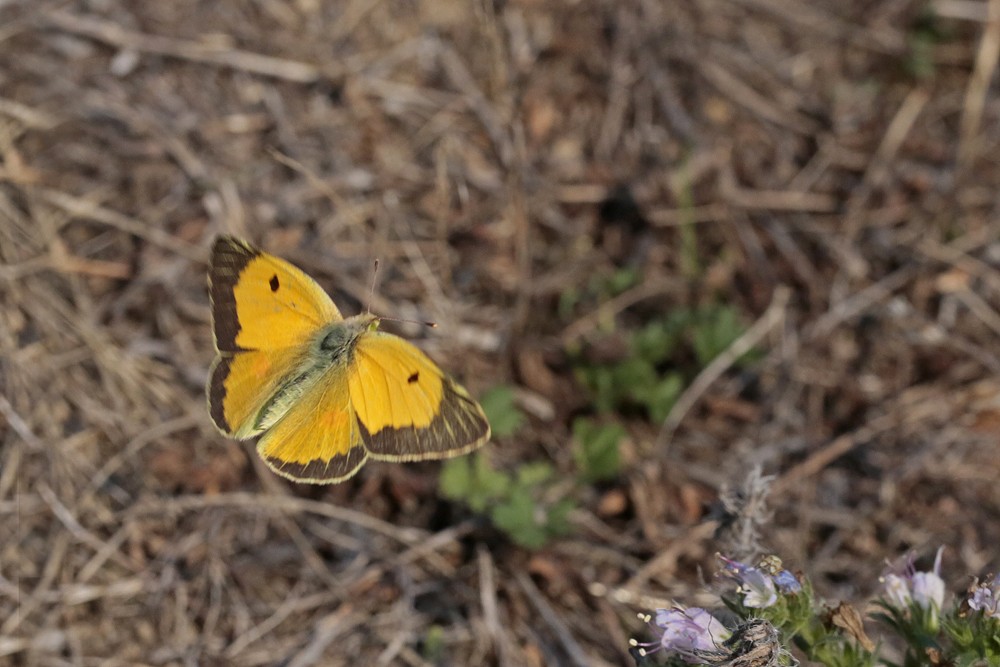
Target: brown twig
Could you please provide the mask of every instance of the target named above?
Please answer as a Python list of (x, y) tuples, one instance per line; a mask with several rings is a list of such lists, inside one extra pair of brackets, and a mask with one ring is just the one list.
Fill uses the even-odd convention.
[(313, 83), (325, 75), (322, 69), (314, 65), (231, 48), (191, 41), (128, 31), (116, 23), (60, 10), (52, 10), (42, 17), (43, 24), (61, 31), (90, 38), (117, 48), (157, 54), (204, 64), (218, 65), (251, 73), (299, 83)]
[(665, 457), (675, 431), (689, 411), (714, 382), (741, 357), (758, 344), (784, 321), (787, 306), (792, 293), (786, 286), (779, 286), (774, 292), (770, 305), (757, 321), (704, 368), (675, 402), (661, 428), (654, 444), (654, 450), (658, 456)]

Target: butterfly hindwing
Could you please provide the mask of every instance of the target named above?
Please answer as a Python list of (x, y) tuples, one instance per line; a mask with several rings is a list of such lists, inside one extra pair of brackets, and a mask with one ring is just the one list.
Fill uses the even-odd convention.
[(282, 417), (263, 435), (257, 445), (258, 453), (275, 472), (300, 482), (325, 483), (340, 482), (354, 475), (367, 458), (348, 391), (347, 374), (334, 368), (324, 373), (308, 386)]
[(238, 439), (245, 439), (261, 433), (262, 429), (258, 423), (262, 411), (301, 365), (307, 353), (307, 345), (280, 349), (254, 350), (219, 354), (212, 366), (208, 383), (209, 410), (215, 424), (221, 431)]
[(463, 388), (442, 372), (440, 368), (415, 346), (394, 335), (371, 330), (357, 340), (349, 369), (349, 389), (351, 401), (356, 411), (364, 445), (373, 458), (384, 460), (420, 460), (445, 458), (470, 452), (485, 443), (490, 434), (489, 425), (480, 407)]

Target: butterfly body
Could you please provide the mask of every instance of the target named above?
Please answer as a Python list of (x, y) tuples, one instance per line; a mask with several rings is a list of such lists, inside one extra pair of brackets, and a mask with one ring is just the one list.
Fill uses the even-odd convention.
[(213, 248), (210, 288), (217, 355), (208, 382), (209, 413), (220, 431), (239, 440), (261, 435), (257, 451), (273, 470), (294, 480), (318, 483), (338, 482), (353, 475), (368, 458), (403, 461), (444, 458), (469, 452), (487, 442), (491, 429), (479, 405), (418, 348), (396, 336), (378, 331), (379, 317), (366, 313), (344, 319), (320, 286), (295, 266), (232, 237), (220, 237)]
[(249, 428), (235, 434), (241, 437), (246, 438), (262, 434), (278, 422), (297, 401), (321, 382), (327, 373), (340, 374), (346, 372), (350, 365), (358, 338), (368, 331), (374, 331), (378, 324), (377, 318), (369, 314), (364, 314), (333, 323), (317, 331), (315, 335), (305, 343), (288, 378), (265, 402), (254, 418), (246, 423)]

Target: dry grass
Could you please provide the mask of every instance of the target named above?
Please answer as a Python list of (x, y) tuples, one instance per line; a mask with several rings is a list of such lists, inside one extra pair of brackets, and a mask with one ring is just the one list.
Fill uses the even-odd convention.
[[(14, 665), (428, 665), (428, 637), (439, 637), (443, 664), (627, 665), (626, 638), (640, 631), (634, 613), (673, 598), (689, 601), (719, 544), (704, 516), (708, 503), (755, 464), (776, 475), (763, 542), (810, 575), (830, 599), (862, 600), (876, 587), (881, 561), (911, 547), (923, 553), (947, 543), (946, 568), (957, 589), (967, 575), (1000, 568), (1000, 312), (1000, 97), (997, 93), (1000, 1), (934, 0), (939, 41), (922, 48), (923, 1), (800, 3), (777, 0), (452, 2), (448, 0), (176, 2), (13, 0), (0, 6), (0, 663)], [(437, 331), (404, 330), (478, 393), (502, 381), (517, 384), (533, 415), (529, 428), (488, 448), (498, 467), (544, 458), (570, 476), (569, 420), (586, 407), (563, 354), (566, 344), (603, 345), (609, 318), (626, 330), (661, 312), (719, 298), (745, 312), (750, 343), (765, 355), (751, 370), (734, 371), (735, 353), (705, 370), (663, 427), (630, 418), (625, 472), (617, 483), (584, 490), (573, 536), (530, 554), (437, 496), (438, 465), (368, 465), (354, 481), (331, 488), (298, 488), (270, 475), (245, 446), (219, 437), (209, 423), (202, 388), (212, 351), (204, 273), (207, 247), (220, 231), (244, 235), (297, 262), (332, 290), (346, 313), (365, 303), (373, 257), (384, 262), (373, 310), (439, 322)], [(554, 307), (565, 289), (622, 266), (640, 267), (643, 282), (615, 300), (561, 318)]]

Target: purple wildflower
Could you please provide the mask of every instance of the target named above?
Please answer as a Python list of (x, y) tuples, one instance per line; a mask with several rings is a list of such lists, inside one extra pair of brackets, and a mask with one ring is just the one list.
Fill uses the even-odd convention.
[(892, 607), (899, 609), (904, 609), (908, 608), (912, 600), (908, 578), (891, 573), (883, 576), (882, 580), (885, 590), (885, 597)]
[(743, 605), (749, 608), (763, 609), (772, 606), (777, 600), (777, 593), (774, 580), (762, 570), (718, 555), (724, 564), (723, 572), (738, 583), (737, 592), (744, 594)]
[(1000, 617), (1000, 573), (993, 580), (991, 584), (984, 583), (980, 584), (976, 581), (970, 590), (970, 594), (967, 601), (970, 608), (977, 611), (981, 611), (986, 618), (996, 617)]
[(788, 570), (782, 569), (773, 576), (774, 582), (777, 586), (780, 592), (787, 595), (800, 593), (802, 589), (801, 584), (795, 575)]
[(659, 641), (641, 644), (632, 639), (632, 645), (638, 647), (642, 656), (660, 650), (676, 654), (687, 662), (694, 664), (703, 662), (697, 653), (701, 651), (714, 651), (733, 634), (720, 622), (706, 610), (700, 608), (674, 609), (658, 609), (654, 619), (647, 615), (641, 617), (662, 632)]
[(946, 585), (940, 575), (940, 570), (943, 546), (937, 552), (932, 572), (915, 571), (912, 555), (908, 556), (905, 565), (897, 571), (884, 576), (885, 598), (890, 605), (898, 609), (903, 610), (915, 605), (931, 614), (931, 622), (936, 624), (938, 615), (943, 605)]

